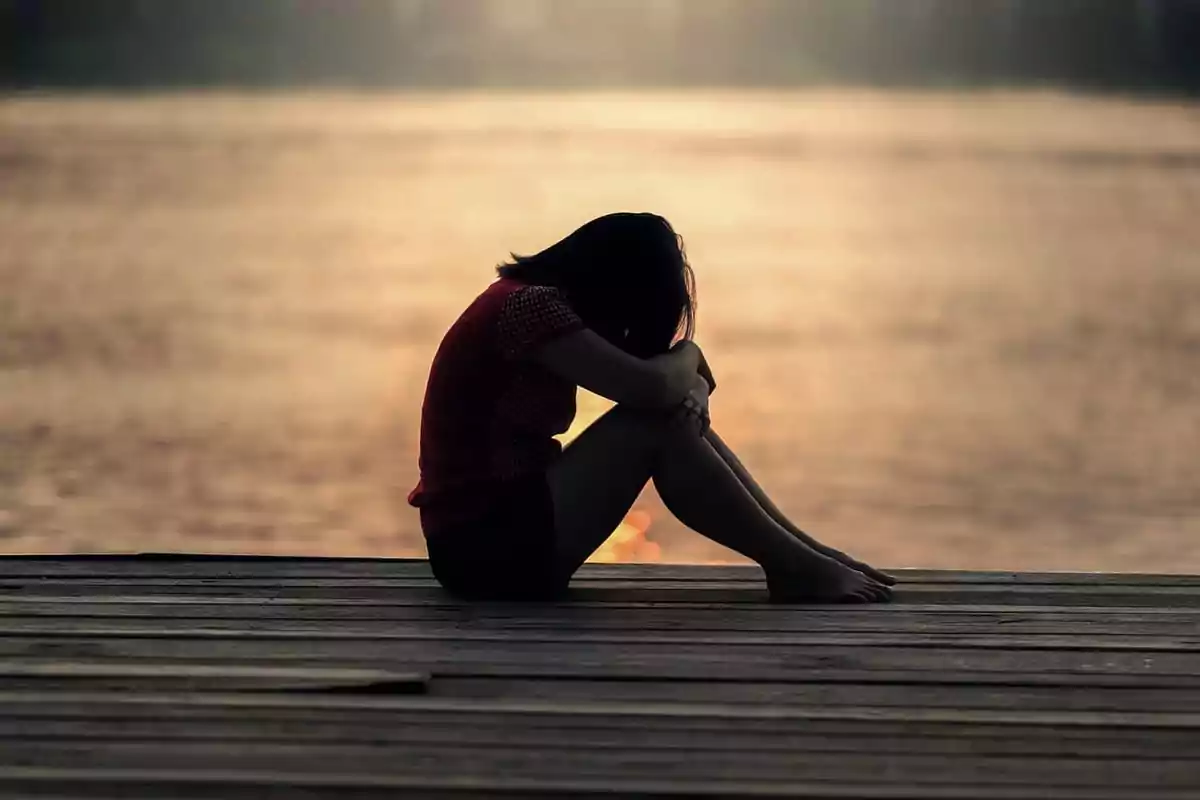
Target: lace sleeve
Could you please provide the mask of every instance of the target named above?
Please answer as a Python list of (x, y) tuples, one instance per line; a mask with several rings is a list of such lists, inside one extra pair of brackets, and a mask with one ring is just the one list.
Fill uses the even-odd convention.
[(518, 358), (546, 342), (583, 328), (582, 320), (554, 287), (530, 285), (520, 288), (508, 297), (501, 310), (498, 327), (498, 333), (501, 352), (508, 358)]

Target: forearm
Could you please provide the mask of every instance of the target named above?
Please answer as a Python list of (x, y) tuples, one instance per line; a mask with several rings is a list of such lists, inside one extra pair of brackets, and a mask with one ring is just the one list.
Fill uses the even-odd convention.
[(647, 359), (638, 358), (617, 348), (592, 331), (582, 330), (549, 342), (540, 348), (536, 356), (537, 360), (553, 372), (588, 390), (621, 404), (650, 409), (665, 409), (681, 404), (696, 384), (701, 357), (699, 348), (690, 342), (682, 343), (667, 353)]

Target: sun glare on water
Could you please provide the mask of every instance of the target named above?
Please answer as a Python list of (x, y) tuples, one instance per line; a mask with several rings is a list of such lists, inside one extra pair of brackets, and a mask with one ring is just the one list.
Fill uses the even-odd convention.
[(647, 532), (653, 520), (649, 512), (634, 508), (626, 517), (605, 543), (593, 555), (588, 561), (596, 563), (651, 562), (660, 561), (662, 556), (660, 545), (647, 537)]
[[(660, 544), (648, 538), (647, 533), (653, 522), (652, 514), (645, 509), (633, 508), (608, 539), (588, 560), (594, 563), (655, 562), (662, 560), (662, 549)], [(559, 438), (565, 447), (598, 419), (611, 407), (612, 403), (585, 391), (580, 391), (578, 399), (578, 412), (569, 430)]]

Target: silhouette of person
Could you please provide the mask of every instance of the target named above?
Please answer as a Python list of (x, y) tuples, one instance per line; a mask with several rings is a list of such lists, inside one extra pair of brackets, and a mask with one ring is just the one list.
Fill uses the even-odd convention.
[[(681, 240), (663, 217), (645, 213), (616, 213), (595, 219), (537, 255), (513, 257), (446, 333), (432, 364), (422, 411), (419, 482), (408, 501), (419, 509), (433, 573), (446, 590), (465, 598), (534, 600), (561, 596), (578, 567), (607, 539), (651, 479), (670, 513), (695, 531), (754, 560), (763, 568), (772, 600), (780, 602), (873, 602), (888, 600), (893, 578), (809, 537), (785, 517), (711, 427), (707, 402), (717, 383), (701, 350), (694, 342), (695, 281)], [(618, 404), (563, 450), (553, 437), (567, 430), (574, 417), (576, 388), (581, 386)]]

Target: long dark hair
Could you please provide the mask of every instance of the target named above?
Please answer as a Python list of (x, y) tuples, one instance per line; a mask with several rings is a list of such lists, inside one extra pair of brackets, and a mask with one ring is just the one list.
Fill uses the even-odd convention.
[(650, 213), (615, 213), (593, 219), (562, 240), (533, 256), (512, 255), (511, 261), (496, 268), (500, 276), (531, 284), (553, 286), (561, 290), (570, 304), (591, 329), (633, 355), (646, 358), (666, 352), (677, 338), (690, 338), (694, 335), (696, 307), (694, 274), (688, 262), (683, 242), (665, 218)]

